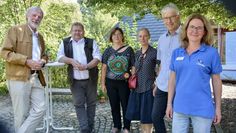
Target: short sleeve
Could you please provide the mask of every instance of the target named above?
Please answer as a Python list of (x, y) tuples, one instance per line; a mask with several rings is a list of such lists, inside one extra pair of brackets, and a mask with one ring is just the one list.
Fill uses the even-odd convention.
[(212, 63), (211, 64), (212, 72), (210, 73), (215, 74), (220, 74), (222, 71), (222, 66), (221, 62), (220, 57), (216, 49), (214, 48), (213, 56), (212, 57)]
[(108, 47), (107, 50), (106, 48), (102, 56), (102, 62), (103, 64), (107, 64), (108, 59), (110, 54), (110, 49), (112, 48)]
[(157, 50), (155, 48), (153, 51), (152, 57), (154, 58), (152, 58), (156, 65), (157, 63), (159, 66), (160, 62), (159, 64), (160, 60), (157, 60), (156, 56), (157, 54)]
[(176, 56), (176, 51), (175, 49), (172, 53), (171, 59), (170, 66), (169, 65), (170, 70), (175, 72), (175, 68), (174, 64)]

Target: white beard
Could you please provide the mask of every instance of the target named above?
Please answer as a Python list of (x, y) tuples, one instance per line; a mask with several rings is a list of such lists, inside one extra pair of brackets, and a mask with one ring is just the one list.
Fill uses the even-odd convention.
[(37, 29), (39, 27), (40, 23), (41, 22), (33, 22), (30, 20), (28, 20), (28, 22), (29, 26), (33, 29)]

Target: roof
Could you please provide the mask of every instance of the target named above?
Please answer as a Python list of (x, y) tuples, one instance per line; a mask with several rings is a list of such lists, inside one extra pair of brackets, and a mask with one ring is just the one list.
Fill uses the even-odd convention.
[[(152, 42), (157, 42), (159, 38), (161, 35), (162, 34), (167, 31), (167, 30), (162, 20), (157, 18), (157, 17), (152, 14), (147, 14), (142, 18), (143, 19), (137, 20), (137, 24), (133, 21), (133, 18), (125, 16), (126, 17), (123, 17), (121, 21), (121, 22), (119, 22), (116, 26), (120, 26), (120, 23), (122, 22), (129, 25), (131, 29), (132, 27), (133, 29), (133, 26), (137, 25), (137, 30), (137, 31), (142, 28), (148, 28), (151, 35), (151, 42), (154, 43)], [(136, 33), (132, 33), (132, 36), (136, 36)]]

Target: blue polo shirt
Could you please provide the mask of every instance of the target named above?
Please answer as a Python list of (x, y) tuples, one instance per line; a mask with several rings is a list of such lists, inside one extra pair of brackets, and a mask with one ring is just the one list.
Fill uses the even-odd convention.
[(222, 72), (222, 68), (221, 64), (220, 57), (216, 49), (208, 45), (202, 44), (199, 49), (194, 52), (189, 56), (184, 48), (179, 48), (173, 51), (171, 60), (170, 69), (176, 73), (176, 84), (174, 101), (173, 105), (174, 111), (178, 113), (182, 113), (188, 115), (198, 116), (212, 119), (215, 115), (215, 108), (213, 100), (211, 95), (210, 80), (212, 74), (219, 74)]

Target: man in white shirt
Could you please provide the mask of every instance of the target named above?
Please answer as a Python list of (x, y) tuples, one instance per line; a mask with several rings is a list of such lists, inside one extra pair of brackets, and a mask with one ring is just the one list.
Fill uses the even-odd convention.
[(76, 112), (79, 123), (81, 133), (89, 133), (93, 132), (94, 127), (94, 123), (96, 104), (97, 90), (98, 70), (97, 66), (101, 59), (101, 55), (99, 49), (95, 40), (84, 37), (84, 27), (82, 23), (76, 22), (71, 25), (71, 37), (64, 38), (61, 44), (57, 56), (57, 60), (64, 63), (68, 64), (68, 78), (70, 83), (70, 87)]

